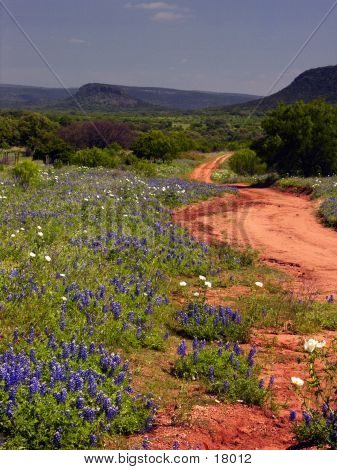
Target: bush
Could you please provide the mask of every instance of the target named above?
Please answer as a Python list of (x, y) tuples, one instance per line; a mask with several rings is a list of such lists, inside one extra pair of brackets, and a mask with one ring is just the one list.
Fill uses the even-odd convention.
[(235, 151), (248, 148), (251, 142), (245, 141), (231, 141), (233, 142), (228, 142), (226, 145), (227, 150), (231, 151)]
[(157, 175), (157, 169), (156, 165), (150, 162), (142, 160), (136, 160), (132, 165), (132, 171), (133, 169), (136, 173), (141, 175), (145, 177), (153, 177)]
[(264, 174), (266, 171), (266, 166), (256, 154), (253, 150), (247, 149), (243, 149), (234, 153), (230, 158), (228, 162), (230, 169), (238, 175), (249, 176), (257, 174)]
[(53, 163), (53, 165), (55, 169), (59, 169), (63, 167), (63, 163), (62, 160), (56, 159)]
[(183, 310), (176, 312), (176, 320), (179, 332), (187, 337), (200, 339), (211, 340), (220, 339), (228, 341), (232, 341), (247, 342), (250, 330), (248, 323), (241, 318), (240, 314), (229, 307), (224, 308), (223, 305), (217, 308), (207, 304), (195, 302), (187, 305)]
[(29, 160), (27, 160), (15, 166), (12, 170), (12, 174), (19, 184), (24, 187), (27, 187), (38, 178), (39, 170), (39, 165)]
[(228, 342), (225, 346), (221, 341), (218, 345), (218, 349), (209, 349), (205, 348), (205, 341), (193, 340), (193, 353), (186, 355), (186, 345), (184, 341), (178, 346), (178, 353), (180, 356), (173, 369), (173, 374), (181, 378), (192, 380), (198, 379), (203, 381), (207, 388), (208, 392), (216, 394), (219, 398), (229, 401), (234, 401), (241, 400), (248, 404), (262, 405), (270, 393), (274, 380), (272, 377), (267, 387), (264, 386), (264, 381), (259, 379), (258, 372), (253, 359), (257, 351), (254, 346), (246, 357), (237, 342), (232, 349)]
[(107, 168), (115, 168), (119, 166), (121, 162), (121, 151), (114, 148), (110, 148), (102, 149), (94, 147), (92, 148), (88, 148), (75, 152), (71, 158), (70, 163), (77, 165), (91, 167), (97, 167), (99, 166)]
[(68, 341), (58, 341), (53, 334), (46, 334), (43, 339), (36, 337), (32, 329), (26, 341), (14, 334), (14, 345), (10, 345), (0, 356), (0, 436), (3, 449), (84, 449), (97, 446), (102, 443), (102, 438), (105, 433), (120, 434), (129, 434), (151, 427), (155, 406), (151, 397), (134, 396), (130, 387), (131, 375), (128, 371), (128, 362), (122, 362), (119, 354), (113, 354), (99, 345), (78, 341), (75, 335)]

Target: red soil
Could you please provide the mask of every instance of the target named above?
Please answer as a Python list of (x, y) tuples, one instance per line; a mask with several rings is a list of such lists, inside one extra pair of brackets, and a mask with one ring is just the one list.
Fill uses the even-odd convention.
[[(255, 189), (241, 187), (239, 196), (226, 195), (192, 205), (175, 211), (174, 220), (187, 228), (194, 236), (208, 243), (231, 242), (242, 246), (249, 245), (261, 250), (263, 262), (280, 267), (296, 278), (295, 283), (312, 292), (313, 288), (329, 294), (337, 292), (337, 233), (323, 227), (315, 219), (313, 205), (307, 198), (283, 193), (270, 189)], [(268, 381), (271, 374), (275, 375), (275, 401), (280, 407), (274, 412), (267, 408), (249, 407), (240, 403), (227, 405), (210, 398), (213, 403), (193, 406), (188, 424), (178, 424), (179, 409), (174, 405), (159, 412), (156, 428), (149, 434), (152, 449), (170, 449), (175, 440), (179, 441), (180, 448), (223, 449), (285, 449), (296, 444), (289, 421), (289, 409), (300, 410), (300, 403), (290, 385), (291, 376), (306, 378), (303, 347), (304, 337), (284, 333), (274, 334), (264, 331), (255, 331), (252, 342), (258, 346), (258, 362), (263, 365), (262, 375)], [(211, 183), (210, 176), (224, 158), (229, 158), (227, 154), (197, 167), (191, 175), (192, 179)], [(336, 334), (326, 331), (314, 336), (318, 339), (331, 340)], [(197, 397), (204, 396), (203, 388), (196, 386), (192, 394)]]
[[(182, 224), (196, 237), (208, 243), (217, 242), (228, 242), (233, 245), (245, 246), (249, 245), (261, 252), (261, 260), (266, 264), (278, 267), (294, 276), (304, 292), (312, 292), (316, 290), (323, 294), (337, 294), (337, 232), (322, 226), (316, 218), (314, 205), (307, 196), (286, 193), (267, 188), (253, 188), (238, 185), (240, 190), (239, 196), (226, 195), (192, 205), (175, 211), (174, 218), (175, 222)], [(210, 183), (211, 174), (220, 163), (231, 155), (227, 153), (223, 156), (201, 165), (193, 171), (190, 178)]]
[[(263, 409), (255, 406), (251, 407), (240, 403), (230, 404), (223, 404), (213, 397), (205, 397), (203, 387), (196, 385), (191, 394), (192, 398), (208, 398), (208, 404), (202, 405), (195, 405), (190, 412), (189, 419), (182, 424), (179, 422), (180, 410), (178, 406), (174, 404), (161, 410), (157, 416), (155, 429), (148, 434), (151, 449), (172, 449), (173, 441), (178, 441), (181, 449), (194, 449), (198, 448), (215, 450), (220, 449), (245, 450), (264, 449), (286, 449), (296, 444), (289, 420), (289, 409), (300, 410), (300, 403), (295, 393), (291, 388), (290, 381), (291, 376), (295, 376), (305, 378), (304, 365), (305, 354), (303, 350), (304, 338), (289, 334), (271, 334), (267, 332), (256, 331), (252, 342), (258, 346), (258, 361), (264, 365), (261, 375), (267, 382), (271, 374), (275, 375), (274, 395), (278, 408), (274, 411), (267, 407)], [(330, 341), (335, 333), (323, 332), (314, 338)], [(142, 438), (133, 437), (130, 444), (138, 447)]]

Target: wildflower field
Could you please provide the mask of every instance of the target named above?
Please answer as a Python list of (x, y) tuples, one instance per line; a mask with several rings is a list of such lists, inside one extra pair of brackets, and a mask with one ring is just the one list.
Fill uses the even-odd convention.
[[(335, 306), (332, 298), (323, 306), (290, 298), (275, 289), (274, 276), (267, 268), (254, 266), (255, 253), (239, 252), (228, 246), (206, 246), (173, 222), (170, 209), (225, 193), (236, 194), (237, 190), (221, 185), (200, 183), (174, 178), (147, 178), (117, 170), (79, 168), (53, 169), (41, 167), (37, 178), (23, 186), (12, 171), (0, 172), (0, 212), (1, 222), (0, 253), (0, 441), (2, 449), (66, 449), (151, 447), (151, 441), (147, 436), (156, 429), (158, 416), (174, 397), (180, 410), (175, 418), (186, 424), (186, 408), (192, 408), (196, 395), (188, 396), (196, 382), (201, 388), (197, 395), (201, 404), (207, 395), (218, 403), (238, 403), (258, 407), (274, 407), (274, 371), (266, 372), (260, 362), (258, 349), (251, 339), (253, 328), (274, 328), (276, 332), (284, 322), (290, 321), (293, 331), (315, 332), (324, 327), (335, 329)], [(209, 301), (209, 292), (239, 286), (249, 289), (249, 295), (235, 297), (235, 305)], [(308, 433), (306, 415), (301, 423), (290, 409), (295, 432), (300, 442)], [(177, 450), (181, 444), (175, 438), (166, 444)], [(316, 416), (312, 409), (307, 409), (307, 415)]]
[(173, 310), (169, 296), (172, 282), (176, 283), (176, 276), (215, 275), (220, 268), (214, 264), (209, 248), (193, 239), (182, 229), (172, 224), (168, 208), (222, 193), (226, 188), (174, 179), (142, 179), (119, 172), (103, 170), (73, 169), (65, 171), (41, 171), (38, 183), (23, 189), (7, 171), (1, 176), (0, 309), (1, 324), (0, 361), (0, 436), (2, 448), (82, 448), (102, 446), (106, 435), (127, 434), (149, 430), (154, 422), (157, 405), (155, 397), (140, 394), (132, 387), (132, 373), (128, 360), (128, 352), (142, 348), (165, 350), (168, 333), (168, 320)]

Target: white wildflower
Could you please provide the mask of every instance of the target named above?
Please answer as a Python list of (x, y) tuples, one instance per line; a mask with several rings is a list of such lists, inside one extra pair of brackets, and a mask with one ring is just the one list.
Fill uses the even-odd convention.
[(296, 377), (291, 377), (291, 383), (294, 385), (301, 387), (304, 385), (304, 381), (300, 378)]
[(304, 350), (307, 352), (312, 353), (315, 349), (318, 342), (317, 340), (311, 338), (311, 339), (305, 341), (304, 346)]
[(305, 341), (304, 344), (304, 350), (307, 352), (312, 353), (316, 348), (320, 349), (326, 346), (326, 342), (325, 341), (319, 342), (319, 341), (312, 338), (309, 338), (311, 339)]

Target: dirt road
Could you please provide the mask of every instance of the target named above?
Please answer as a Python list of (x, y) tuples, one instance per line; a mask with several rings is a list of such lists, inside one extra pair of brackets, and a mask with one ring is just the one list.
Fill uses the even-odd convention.
[[(206, 242), (225, 241), (242, 247), (249, 245), (259, 250), (264, 263), (281, 268), (296, 277), (297, 283), (305, 293), (337, 294), (337, 232), (322, 226), (315, 217), (315, 209), (312, 201), (307, 197), (282, 192), (272, 189), (260, 189), (241, 186), (239, 196), (225, 195), (184, 208), (177, 210), (174, 216), (175, 221), (185, 226), (198, 238)], [(192, 172), (191, 179), (207, 182), (211, 182), (211, 174), (229, 154), (225, 154), (199, 166)]]
[(227, 152), (227, 153), (207, 161), (203, 163), (198, 166), (191, 172), (190, 177), (191, 179), (208, 183), (212, 183), (211, 176), (214, 171), (220, 166), (222, 162), (231, 156), (232, 152)]

